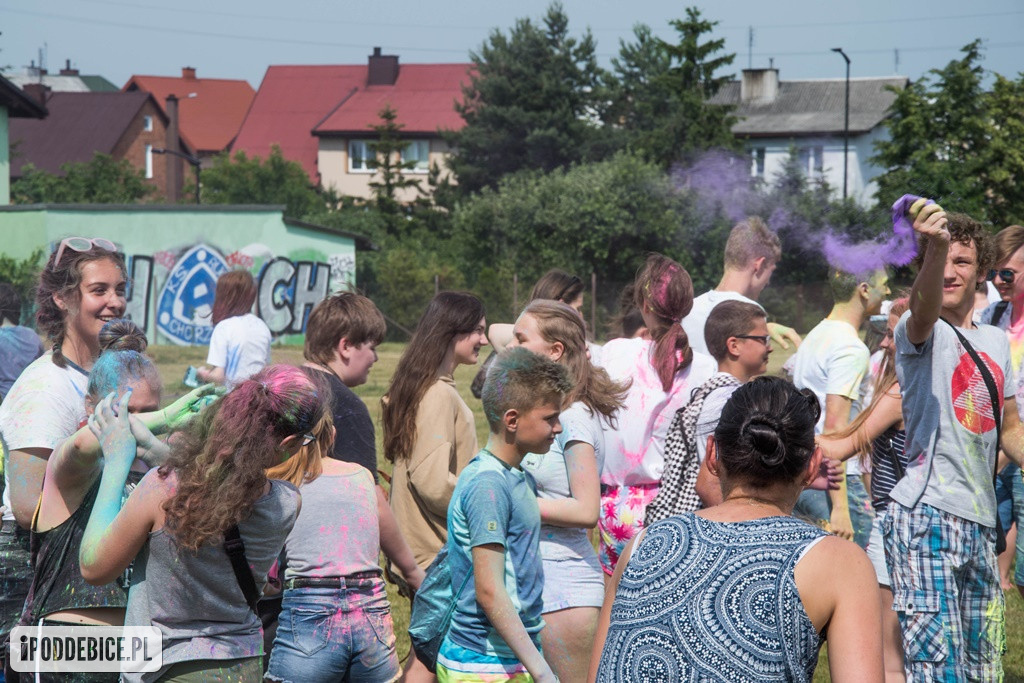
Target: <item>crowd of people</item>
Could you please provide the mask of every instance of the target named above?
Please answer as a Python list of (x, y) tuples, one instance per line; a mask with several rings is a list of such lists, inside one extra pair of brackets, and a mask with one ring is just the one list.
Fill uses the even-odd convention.
[[(375, 422), (353, 389), (367, 382), (386, 332), (385, 318), (370, 299), (350, 291), (329, 295), (308, 316), (302, 367), (270, 363), (270, 330), (251, 313), (256, 289), (247, 271), (227, 272), (217, 284), (210, 352), (197, 378), (210, 382), (163, 407), (161, 381), (142, 330), (125, 318), (126, 267), (114, 244), (101, 238), (68, 237), (52, 252), (36, 284), (36, 329), (20, 326), (22, 305), (14, 288), (0, 284), (0, 426), (4, 481), (0, 551), (0, 624), (6, 681), (148, 681), (811, 681), (825, 642), (831, 676), (836, 681), (1001, 680), (1005, 635), (1003, 587), (1024, 584), (1024, 538), (1015, 531), (1024, 514), (1024, 432), (1016, 401), (1024, 391), (1024, 227), (1010, 226), (993, 240), (978, 221), (920, 200), (910, 210), (919, 250), (912, 290), (891, 297), (886, 269), (829, 272), (834, 307), (803, 340), (756, 303), (781, 257), (779, 238), (757, 217), (736, 224), (725, 247), (723, 277), (716, 288), (697, 297), (687, 270), (666, 255), (650, 254), (622, 297), (616, 337), (599, 347), (581, 317), (582, 281), (558, 270), (543, 276), (517, 320), (488, 327), (483, 302), (468, 292), (440, 292), (428, 303), (381, 400), (381, 437), (390, 477), (379, 471)], [(7, 656), (10, 631), (16, 626), (153, 626), (162, 636), (159, 671), (102, 673), (15, 672)], [(455, 368), (476, 365), (486, 345), (495, 346), (477, 389), (490, 436), (480, 446), (473, 411), (455, 386)], [(386, 580), (411, 602), (412, 650), (403, 665), (398, 656)], [(780, 377), (766, 376), (773, 345), (798, 347)], [(976, 291), (992, 280), (1001, 301), (977, 311)], [(860, 332), (873, 318), (884, 331), (870, 349)]]

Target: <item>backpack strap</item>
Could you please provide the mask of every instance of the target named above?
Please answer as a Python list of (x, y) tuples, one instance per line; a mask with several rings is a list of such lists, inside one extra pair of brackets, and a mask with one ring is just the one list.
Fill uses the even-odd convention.
[(260, 595), (246, 557), (244, 544), (240, 536), (238, 525), (233, 525), (225, 532), (223, 547), (231, 562), (232, 568), (239, 586), (244, 594), (247, 603), (254, 614), (258, 615), (257, 605)]

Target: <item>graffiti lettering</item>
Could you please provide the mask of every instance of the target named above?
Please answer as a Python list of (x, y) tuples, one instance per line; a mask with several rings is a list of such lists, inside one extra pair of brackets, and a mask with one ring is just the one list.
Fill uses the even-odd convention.
[(302, 261), (295, 263), (280, 257), (272, 260), (265, 265), (259, 276), (257, 303), (257, 315), (261, 317), (275, 335), (287, 333), (301, 334), (304, 330), (309, 311), (328, 294), (331, 272), (329, 264)]

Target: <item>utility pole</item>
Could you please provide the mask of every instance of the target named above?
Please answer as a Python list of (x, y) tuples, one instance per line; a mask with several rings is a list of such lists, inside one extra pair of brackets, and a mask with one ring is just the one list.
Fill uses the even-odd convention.
[(845, 61), (846, 65), (845, 91), (844, 124), (844, 153), (843, 157), (844, 161), (843, 184), (843, 199), (846, 200), (848, 193), (848, 153), (849, 131), (849, 108), (850, 86), (850, 67), (851, 61), (841, 47), (839, 48), (833, 48), (832, 51), (841, 55)]

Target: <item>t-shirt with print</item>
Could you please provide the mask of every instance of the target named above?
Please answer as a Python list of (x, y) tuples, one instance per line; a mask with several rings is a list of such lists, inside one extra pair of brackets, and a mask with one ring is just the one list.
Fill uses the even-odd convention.
[[(599, 417), (582, 402), (576, 402), (561, 413), (559, 418), (562, 428), (548, 452), (544, 454), (529, 454), (522, 460), (522, 468), (534, 477), (538, 498), (556, 500), (571, 498), (568, 468), (564, 455), (567, 446), (572, 442), (582, 442), (590, 445), (594, 448), (598, 474), (604, 463), (604, 435)], [(541, 528), (541, 538), (540, 547), (543, 558), (549, 560), (576, 559), (596, 555), (585, 529), (560, 527), (544, 524)]]
[[(919, 345), (912, 344), (907, 336), (908, 311), (900, 320), (895, 330), (896, 370), (902, 393), (902, 408), (907, 436), (906, 455), (908, 463), (906, 475), (890, 492), (891, 499), (909, 508), (923, 503), (983, 526), (994, 527), (996, 523), (996, 504), (993, 480), (997, 441), (995, 417), (990, 395), (979, 369), (959, 341), (952, 327), (941, 320), (936, 322), (929, 338)], [(998, 410), (1002, 411), (1004, 398), (1014, 395), (1014, 383), (1006, 334), (994, 326), (981, 325), (972, 329), (958, 328), (986, 364), (1001, 393)]]
[[(706, 456), (708, 437), (713, 434), (719, 422), (723, 408), (736, 390), (740, 388), (741, 384), (731, 384), (714, 389), (705, 399), (698, 416), (695, 432), (695, 439), (697, 450), (698, 462), (702, 464)], [(716, 374), (725, 375), (729, 373), (721, 372)]]
[(706, 354), (710, 354), (705, 339), (705, 330), (706, 322), (712, 311), (719, 304), (726, 301), (739, 301), (760, 306), (757, 302), (736, 292), (711, 290), (695, 298), (691, 310), (683, 320), (682, 325), (687, 334), (689, 344), (694, 350)]
[(690, 366), (676, 373), (673, 384), (667, 393), (663, 388), (662, 382), (651, 362), (654, 343), (648, 339), (619, 339), (610, 340), (603, 348), (602, 365), (614, 381), (631, 381), (622, 409), (617, 412), (614, 427), (606, 420), (602, 420), (605, 438), (605, 460), (601, 476), (602, 483), (611, 486), (659, 484), (664, 468), (664, 449), (668, 431), (677, 411), (689, 402), (693, 391), (715, 374), (718, 366), (711, 357), (695, 351)]
[(379, 480), (374, 427), (367, 406), (359, 397), (332, 372), (326, 372), (318, 368), (311, 368), (322, 374), (331, 387), (332, 395), (331, 409), (336, 434), (331, 457), (337, 460), (358, 464), (369, 470), (376, 484)]
[(38, 335), (31, 329), (21, 326), (0, 327), (0, 399), (7, 394), (22, 371), (36, 359), (44, 353), (44, 348)]
[(211, 336), (207, 363), (213, 366), (223, 368), (225, 373), (225, 382), (229, 389), (256, 373), (270, 362), (271, 333), (265, 322), (251, 313), (222, 320), (215, 326)]
[(539, 634), (544, 625), (542, 615), (543, 568), (539, 550), (540, 516), (533, 477), (523, 470), (509, 466), (485, 450), (477, 454), (460, 474), (449, 507), (447, 520), (449, 557), (453, 586), (460, 586), (468, 578), (454, 612), (448, 637), (455, 645), (489, 657), (517, 658), (490, 622), (477, 601), (472, 560), (472, 548), (495, 543), (504, 548), (504, 586), (527, 631), (539, 647)]
[(996, 310), (999, 306), (998, 302), (984, 309), (980, 316), (980, 323), (989, 325), (993, 325), (1005, 331), (1008, 341), (1012, 368), (1015, 376), (1015, 394), (1017, 402), (1018, 412), (1024, 420), (1024, 374), (1021, 369), (1024, 364), (1024, 317), (1015, 325), (1011, 325), (1012, 313), (1012, 304), (1007, 305), (998, 320), (994, 320)]
[[(75, 432), (86, 417), (84, 401), (89, 377), (82, 371), (72, 367), (60, 368), (52, 362), (52, 353), (46, 353), (31, 364), (23, 371), (0, 406), (0, 436), (7, 452), (31, 448), (53, 449), (59, 442)], [(14, 520), (10, 499), (10, 481), (5, 467), (4, 511), (3, 520)]]

